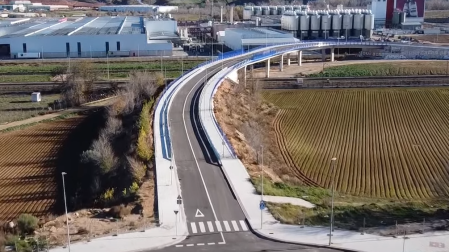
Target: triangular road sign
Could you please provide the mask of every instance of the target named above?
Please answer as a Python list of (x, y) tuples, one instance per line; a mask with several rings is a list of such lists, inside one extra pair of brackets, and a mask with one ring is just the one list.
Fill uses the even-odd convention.
[(195, 215), (195, 217), (204, 217), (204, 215), (198, 208)]

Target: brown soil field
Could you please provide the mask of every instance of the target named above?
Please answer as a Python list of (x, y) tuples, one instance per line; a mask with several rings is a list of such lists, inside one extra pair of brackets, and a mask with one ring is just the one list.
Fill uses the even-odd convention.
[[(304, 181), (310, 185), (310, 180), (325, 188), (330, 188), (331, 178), (335, 176), (336, 188), (339, 192), (350, 195), (368, 197), (406, 199), (420, 199), (441, 200), (449, 197), (449, 171), (446, 157), (449, 156), (449, 127), (448, 129), (449, 88), (371, 88), (369, 89), (330, 89), (318, 90), (314, 89), (281, 91), (263, 91), (264, 98), (280, 109), (274, 121), (278, 143), (284, 158), (292, 169), (290, 174), (302, 180), (304, 175), (309, 179)], [(331, 157), (337, 157), (337, 164), (333, 172), (330, 167)]]
[(0, 223), (12, 220), (22, 213), (28, 213), (38, 216), (43, 216), (51, 212), (57, 199), (57, 182), (55, 177), (57, 153), (68, 135), (79, 123), (83, 121), (84, 116), (77, 116), (63, 120), (53, 121), (44, 123), (21, 130), (0, 134)]

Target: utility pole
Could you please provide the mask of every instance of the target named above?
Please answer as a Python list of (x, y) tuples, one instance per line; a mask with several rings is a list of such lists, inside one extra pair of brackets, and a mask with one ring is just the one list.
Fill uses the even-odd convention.
[(64, 175), (68, 174), (65, 172), (60, 173), (62, 174), (63, 187), (64, 195), (65, 213), (66, 217), (67, 231), (67, 241), (68, 251), (70, 252), (70, 233), (69, 224), (68, 215), (67, 206), (66, 197), (65, 184)]

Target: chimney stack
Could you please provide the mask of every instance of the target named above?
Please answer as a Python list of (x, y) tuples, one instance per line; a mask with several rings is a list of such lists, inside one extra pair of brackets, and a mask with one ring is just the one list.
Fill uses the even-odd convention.
[(220, 23), (223, 23), (223, 6), (221, 6), (220, 11)]

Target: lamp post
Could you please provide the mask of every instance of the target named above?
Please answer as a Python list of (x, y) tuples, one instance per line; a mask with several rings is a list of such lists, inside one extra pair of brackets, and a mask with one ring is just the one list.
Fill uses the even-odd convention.
[(65, 188), (65, 184), (64, 175), (68, 174), (65, 172), (60, 173), (62, 174), (63, 187), (64, 195), (65, 213), (66, 217), (67, 231), (67, 241), (68, 251), (70, 252), (70, 236), (69, 225), (67, 209), (66, 194)]
[(331, 159), (331, 191), (332, 189), (331, 198), (331, 215), (330, 222), (329, 239), (329, 246), (331, 246), (332, 240), (333, 225), (334, 217), (334, 171), (336, 160), (335, 156), (334, 158)]

